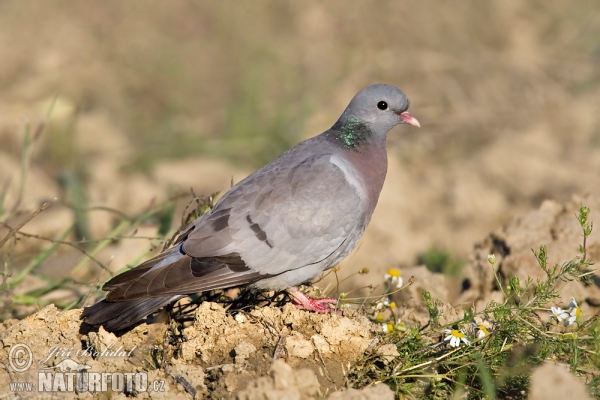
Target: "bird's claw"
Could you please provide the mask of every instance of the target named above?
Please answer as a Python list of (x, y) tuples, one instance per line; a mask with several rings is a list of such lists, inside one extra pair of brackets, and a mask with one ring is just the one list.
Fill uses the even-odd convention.
[(336, 310), (335, 308), (329, 307), (329, 304), (337, 304), (338, 300), (333, 298), (320, 298), (314, 299), (309, 297), (301, 291), (297, 290), (289, 293), (293, 303), (296, 308), (315, 312), (328, 313), (337, 313), (342, 314), (342, 310)]

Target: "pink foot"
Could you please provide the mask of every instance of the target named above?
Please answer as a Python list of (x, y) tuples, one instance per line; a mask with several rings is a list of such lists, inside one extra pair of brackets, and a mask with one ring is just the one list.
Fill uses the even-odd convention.
[(302, 292), (298, 290), (288, 291), (293, 303), (298, 309), (301, 309), (317, 312), (332, 313), (336, 312), (342, 314), (342, 310), (336, 310), (328, 306), (330, 304), (336, 304), (338, 300), (333, 298), (326, 298), (312, 299)]

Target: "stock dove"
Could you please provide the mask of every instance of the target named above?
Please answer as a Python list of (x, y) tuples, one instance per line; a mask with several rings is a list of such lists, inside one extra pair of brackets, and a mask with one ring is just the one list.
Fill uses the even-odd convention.
[(148, 261), (111, 279), (102, 288), (108, 293), (105, 299), (85, 309), (81, 317), (90, 325), (103, 325), (109, 332), (126, 328), (165, 305), (192, 293), (245, 285), (256, 289), (287, 290), (293, 302), (300, 308), (327, 313), (334, 299), (311, 299), (297, 289), (297, 285), (310, 281), (324, 271), (335, 266), (354, 249), (368, 224), (377, 203), (387, 171), (386, 139), (388, 131), (399, 124), (421, 125), (407, 111), (410, 102), (402, 91), (391, 85), (375, 84), (364, 89), (357, 94), (334, 125), (322, 134), (299, 143), (231, 188), (216, 204), (212, 210), (200, 217), (183, 232), (174, 246)]

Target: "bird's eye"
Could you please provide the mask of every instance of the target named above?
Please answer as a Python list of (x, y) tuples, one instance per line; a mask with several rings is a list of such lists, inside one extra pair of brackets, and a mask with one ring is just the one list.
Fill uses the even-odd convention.
[(389, 107), (388, 106), (387, 102), (383, 101), (379, 101), (381, 102), (378, 102), (377, 107), (381, 110), (385, 110)]

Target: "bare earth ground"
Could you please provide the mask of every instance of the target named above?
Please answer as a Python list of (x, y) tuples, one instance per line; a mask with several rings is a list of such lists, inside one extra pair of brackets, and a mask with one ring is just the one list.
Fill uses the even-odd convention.
[[(375, 351), (391, 357), (399, 356), (396, 350), (376, 345), (375, 337), (382, 335), (380, 324), (372, 323), (364, 314), (364, 309), (350, 310), (343, 316), (335, 314), (318, 314), (297, 310), (290, 303), (282, 307), (260, 307), (248, 312), (228, 314), (220, 304), (205, 302), (194, 312), (192, 324), (176, 326), (164, 323), (142, 324), (118, 337), (101, 329), (82, 327), (79, 318), (80, 310), (61, 312), (51, 305), (23, 320), (9, 320), (0, 326), (0, 338), (3, 344), (0, 357), (8, 361), (8, 351), (14, 344), (23, 343), (30, 345), (36, 364), (24, 374), (10, 374), (9, 369), (0, 372), (0, 386), (7, 387), (10, 381), (37, 382), (37, 372), (69, 358), (91, 366), (90, 371), (105, 372), (146, 372), (150, 381), (164, 382), (163, 393), (134, 393), (139, 397), (165, 398), (198, 396), (212, 398), (235, 396), (242, 399), (303, 398), (338, 398), (336, 390), (344, 389), (345, 374), (364, 351)], [(454, 282), (439, 274), (434, 276), (423, 267), (406, 270), (416, 278), (414, 284), (397, 295), (402, 318), (408, 326), (427, 323), (427, 312), (417, 300), (417, 291), (424, 287), (431, 291), (434, 298), (445, 303), (441, 324), (460, 318), (462, 307), (474, 304), (478, 308), (492, 300), (502, 301), (502, 294), (494, 288), (495, 281), (486, 254), (495, 253), (498, 257), (498, 268), (501, 275), (511, 273), (523, 276), (542, 277), (528, 246), (546, 242), (551, 262), (561, 263), (571, 259), (580, 239), (578, 227), (572, 220), (581, 200), (594, 209), (600, 209), (600, 200), (586, 197), (564, 205), (546, 201), (539, 209), (516, 219), (481, 242), (476, 247), (472, 263), (467, 266), (468, 289), (460, 294), (461, 302), (454, 307), (449, 304), (448, 292)], [(566, 378), (569, 382), (569, 390), (587, 396), (583, 383), (573, 379), (567, 369), (559, 369), (544, 372), (532, 380), (531, 398), (548, 400), (548, 393), (557, 394)], [(585, 316), (597, 313), (600, 305), (600, 288), (594, 285), (586, 287), (577, 282), (567, 282), (561, 289), (564, 298), (557, 299), (556, 305), (566, 304), (571, 295), (576, 297)], [(392, 392), (387, 387), (367, 387), (355, 398), (376, 399), (393, 398)], [(73, 356), (90, 345), (99, 352), (120, 349), (132, 353), (127, 356)], [(593, 258), (600, 256), (600, 241), (597, 236), (588, 243), (589, 255)], [(54, 346), (58, 346), (64, 351), (48, 358)]]
[[(576, 256), (581, 237), (573, 216), (581, 200), (592, 209), (591, 221), (600, 222), (600, 41), (600, 12), (595, 1), (524, 2), (499, 0), (484, 2), (380, 2), (377, 8), (366, 3), (261, 1), (242, 5), (232, 2), (122, 2), (4, 1), (0, 6), (0, 222), (0, 240), (48, 199), (59, 198), (52, 206), (24, 226), (20, 232), (57, 240), (77, 219), (79, 231), (65, 237), (70, 242), (107, 237), (125, 216), (134, 216), (191, 187), (201, 196), (224, 190), (298, 141), (329, 128), (355, 91), (376, 81), (400, 86), (411, 99), (411, 111), (424, 126), (419, 132), (397, 127), (389, 136), (389, 174), (372, 222), (356, 252), (343, 263), (338, 277), (352, 276), (341, 284), (338, 291), (366, 296), (368, 285), (381, 285), (386, 269), (399, 268), (405, 280), (414, 275), (415, 283), (394, 297), (407, 324), (427, 323), (419, 289), (445, 302), (448, 320), (473, 304), (480, 310), (490, 300), (501, 300), (486, 255), (496, 253), (501, 275), (542, 276), (529, 249), (547, 244), (551, 262), (563, 262)], [(17, 287), (1, 293), (0, 359), (5, 365), (12, 343), (29, 343), (38, 363), (56, 345), (79, 349), (87, 345), (136, 347), (132, 357), (72, 358), (90, 364), (92, 371), (147, 371), (152, 379), (163, 379), (168, 390), (163, 395), (190, 398), (191, 387), (200, 396), (258, 398), (327, 396), (344, 386), (344, 372), (365, 351), (380, 332), (360, 307), (347, 316), (307, 314), (289, 307), (256, 309), (232, 317), (216, 305), (204, 304), (184, 329), (163, 324), (141, 325), (117, 338), (105, 332), (81, 330), (76, 309), (61, 313), (51, 305), (81, 307), (98, 299), (93, 287), (160, 244), (157, 220), (150, 220), (118, 234), (75, 272), (72, 268), (86, 258), (80, 251), (63, 244)], [(0, 249), (4, 277), (13, 277), (52, 244), (48, 240), (20, 235)], [(417, 258), (433, 246), (466, 263), (461, 276), (453, 279), (418, 266)], [(600, 303), (599, 287), (568, 283), (561, 292), (561, 306), (575, 295), (586, 315), (597, 314)], [(531, 397), (547, 398), (542, 387), (559, 396), (558, 387), (572, 377), (560, 368), (534, 377)], [(72, 280), (59, 288), (16, 303), (14, 299), (66, 277)], [(0, 368), (0, 395), (7, 393), (6, 383), (23, 379)], [(589, 257), (597, 262), (600, 257), (597, 229), (589, 240)], [(32, 137), (31, 151), (23, 168), (23, 142), (28, 126)], [(386, 398), (385, 387), (367, 388), (369, 398)], [(178, 201), (172, 230), (190, 197)], [(78, 203), (88, 211), (83, 225), (73, 209)], [(334, 291), (336, 281), (332, 275), (318, 285)], [(368, 275), (354, 275), (363, 267), (371, 269)], [(43, 365), (53, 365), (66, 357), (58, 357)]]

